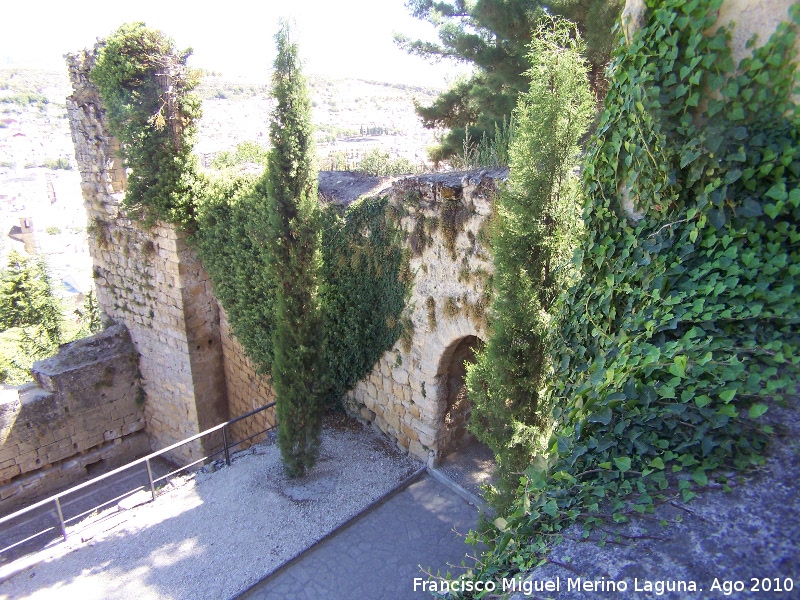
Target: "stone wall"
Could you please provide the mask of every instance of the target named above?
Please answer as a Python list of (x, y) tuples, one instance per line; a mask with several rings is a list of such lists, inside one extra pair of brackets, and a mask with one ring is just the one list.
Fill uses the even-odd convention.
[[(139, 365), (146, 397), (144, 411), (152, 449), (157, 450), (226, 420), (228, 416), (218, 305), (212, 293), (210, 280), (202, 265), (188, 245), (185, 234), (163, 223), (146, 229), (128, 218), (121, 205), (125, 187), (125, 171), (117, 153), (119, 145), (109, 132), (99, 93), (88, 77), (94, 62), (94, 51), (85, 51), (67, 57), (73, 92), (66, 102), (88, 219), (89, 247), (94, 264), (94, 273), (99, 307), (110, 321), (125, 324), (140, 358)], [(168, 456), (173, 460), (183, 463), (195, 460), (219, 445), (220, 438), (213, 436), (200, 442), (181, 447)]]
[(119, 466), (147, 453), (149, 447), (147, 437), (143, 432), (145, 421), (138, 368), (138, 358), (124, 326), (114, 326), (96, 335), (62, 347), (54, 357), (35, 363), (33, 373), (36, 382), (15, 388), (4, 389), (0, 395), (0, 514), (9, 513), (24, 503), (82, 480), (91, 471)]
[[(438, 462), (451, 443), (453, 430), (463, 424), (464, 414), (455, 415), (454, 406), (460, 410), (457, 399), (463, 381), (451, 381), (452, 377), (463, 377), (463, 369), (451, 369), (452, 357), (465, 340), (479, 344), (486, 334), (485, 313), (488, 307), (488, 281), (492, 271), (491, 261), (484, 241), (493, 198), (500, 180), (506, 180), (506, 171), (483, 171), (475, 173), (442, 174), (407, 177), (394, 183), (388, 192), (412, 253), (411, 268), (415, 276), (411, 298), (406, 313), (414, 329), (410, 345), (399, 342), (383, 356), (371, 373), (348, 394), (346, 401), (350, 412), (375, 426), (397, 442), (399, 447), (424, 460)], [(457, 354), (462, 358), (469, 354), (463, 351)], [(445, 420), (452, 423), (453, 427), (445, 427)]]
[[(232, 419), (276, 400), (275, 395), (267, 377), (259, 374), (254, 367), (252, 361), (246, 356), (243, 348), (233, 334), (224, 311), (220, 306), (220, 330), (222, 342), (225, 374), (228, 398), (228, 409)], [(274, 408), (238, 422), (231, 426), (231, 441), (241, 441), (277, 424)], [(264, 439), (264, 435), (258, 435), (248, 442), (237, 446), (234, 450), (240, 450)]]
[[(236, 340), (213, 295), (209, 278), (183, 234), (162, 223), (147, 229), (128, 218), (121, 205), (125, 187), (125, 171), (117, 155), (119, 145), (109, 133), (98, 91), (87, 78), (94, 61), (94, 50), (67, 57), (74, 91), (67, 104), (88, 219), (99, 306), (109, 320), (126, 324), (140, 357), (146, 429), (155, 450), (272, 401), (274, 394), (266, 378), (260, 377)], [(351, 410), (396, 440), (400, 447), (419, 457), (436, 461), (457, 442), (470, 411), (462, 393), (464, 365), (451, 366), (453, 353), (458, 349), (456, 363), (468, 357), (484, 336), (491, 262), (482, 241), (498, 179), (505, 179), (504, 171), (466, 174), (440, 174), (398, 179), (388, 188), (391, 203), (412, 255), (411, 267), (415, 275), (412, 296), (405, 317), (414, 334), (382, 357), (369, 376), (347, 395)], [(274, 412), (236, 424), (232, 431), (234, 439), (242, 439), (274, 423)], [(178, 450), (170, 458), (183, 463), (195, 460), (219, 444), (219, 439)]]

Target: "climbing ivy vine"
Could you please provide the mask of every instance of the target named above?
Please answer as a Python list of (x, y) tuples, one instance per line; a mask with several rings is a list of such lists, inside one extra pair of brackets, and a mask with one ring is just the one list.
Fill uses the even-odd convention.
[(198, 82), (197, 74), (185, 64), (192, 50), (177, 51), (172, 40), (159, 31), (151, 29), (140, 22), (123, 25), (103, 42), (89, 76), (100, 92), (112, 132), (121, 141), (121, 152), (129, 172), (124, 204), (132, 216), (139, 216), (149, 224), (158, 219), (181, 225), (191, 225), (198, 185), (192, 146), (196, 122), (200, 116), (200, 101), (192, 92)]
[(366, 376), (384, 352), (390, 350), (403, 332), (405, 324), (402, 315), (411, 290), (412, 276), (409, 265), (409, 257), (400, 244), (401, 233), (388, 211), (388, 197), (362, 199), (345, 208), (335, 204), (328, 204), (323, 217), (322, 278), (321, 302), (324, 309), (329, 357), (328, 363), (333, 379), (328, 401), (336, 402), (360, 380)]
[(586, 533), (603, 521), (623, 522), (678, 493), (686, 502), (713, 479), (726, 486), (723, 469), (742, 469), (763, 462), (764, 449), (774, 431), (759, 420), (773, 402), (782, 402), (800, 368), (800, 230), (800, 155), (798, 110), (790, 95), (798, 84), (793, 51), (800, 14), (797, 3), (769, 41), (735, 66), (729, 49), (730, 29), (714, 26), (721, 0), (648, 0), (647, 21), (628, 44), (619, 44), (611, 63), (611, 89), (583, 165), (586, 234), (575, 257), (581, 278), (561, 296), (550, 353), (554, 368), (547, 391), (553, 409), (550, 442), (523, 473), (514, 504), (483, 537), (491, 548), (468, 578), (504, 577), (537, 566), (568, 525), (581, 523)]

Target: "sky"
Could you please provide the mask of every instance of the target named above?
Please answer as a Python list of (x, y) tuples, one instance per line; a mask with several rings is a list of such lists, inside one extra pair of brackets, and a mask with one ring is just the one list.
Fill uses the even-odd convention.
[(160, 29), (175, 40), (178, 48), (194, 48), (191, 65), (233, 76), (243, 75), (255, 81), (266, 81), (274, 56), (274, 36), (279, 18), (292, 17), (306, 74), (358, 78), (417, 85), (444, 86), (466, 69), (452, 62), (434, 63), (408, 55), (394, 44), (392, 34), (397, 31), (414, 38), (435, 39), (435, 28), (410, 16), (403, 0), (295, 0), (279, 2), (272, 0), (226, 0), (210, 3), (202, 1), (160, 0), (99, 1), (95, 0), (17, 0), (0, 10), (0, 68), (13, 67), (43, 68), (50, 70), (64, 69), (63, 54), (92, 46), (98, 38), (106, 37), (124, 22), (144, 21), (149, 27)]

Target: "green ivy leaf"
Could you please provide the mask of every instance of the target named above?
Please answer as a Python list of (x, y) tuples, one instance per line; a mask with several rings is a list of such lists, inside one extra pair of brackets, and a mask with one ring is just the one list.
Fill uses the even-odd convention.
[(777, 201), (785, 201), (788, 197), (788, 193), (787, 193), (785, 184), (782, 180), (780, 183), (774, 185), (766, 192), (765, 196), (769, 198), (773, 199)]
[(748, 412), (748, 416), (752, 419), (758, 418), (764, 414), (768, 411), (768, 406), (764, 404), (755, 404), (750, 407)]
[(696, 469), (692, 474), (692, 479), (700, 485), (704, 486), (708, 484), (708, 479), (705, 471), (701, 469)]
[(623, 472), (627, 472), (631, 467), (631, 459), (628, 457), (615, 457), (613, 460), (618, 469)]
[(555, 500), (551, 499), (546, 503), (542, 509), (544, 512), (554, 518), (558, 513), (558, 508), (557, 504)]
[(608, 425), (611, 421), (612, 417), (612, 412), (610, 408), (607, 407), (589, 416), (587, 420), (593, 423), (600, 423), (604, 425)]

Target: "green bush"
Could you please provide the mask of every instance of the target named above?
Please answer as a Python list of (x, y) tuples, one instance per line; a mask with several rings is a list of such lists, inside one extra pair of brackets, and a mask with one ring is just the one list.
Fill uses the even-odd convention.
[(148, 223), (158, 219), (191, 227), (194, 213), (193, 197), (199, 196), (195, 157), (192, 153), (192, 144), (201, 105), (192, 91), (197, 85), (197, 74), (185, 65), (191, 50), (177, 52), (172, 41), (159, 31), (149, 29), (142, 23), (124, 24), (104, 41), (89, 77), (98, 88), (107, 111), (111, 131), (122, 143), (122, 152), (126, 165), (130, 170), (124, 202), (131, 214), (141, 214)]
[(2, 360), (6, 383), (21, 383), (30, 379), (30, 368), (34, 361), (50, 356), (57, 350), (59, 344), (65, 342), (63, 307), (54, 290), (53, 284), (44, 261), (29, 259), (12, 250), (5, 268), (0, 271), (0, 332), (7, 332), (3, 337), (5, 349)]
[(10, 104), (14, 104), (20, 107), (25, 107), (33, 105), (43, 106), (49, 103), (48, 99), (45, 95), (38, 93), (32, 93), (19, 93), (0, 97), (0, 103)]
[(60, 157), (56, 159), (44, 159), (41, 165), (42, 167), (54, 170), (71, 170), (72, 167), (68, 158), (64, 157)]
[(237, 145), (236, 149), (232, 152), (226, 151), (218, 153), (211, 161), (211, 167), (218, 170), (241, 167), (249, 164), (266, 165), (269, 151), (264, 146), (252, 141), (246, 141)]
[(367, 152), (355, 169), (355, 171), (374, 176), (394, 176), (419, 172), (419, 168), (414, 166), (408, 159), (402, 158), (398, 158), (392, 159), (388, 152), (384, 153), (377, 148)]

